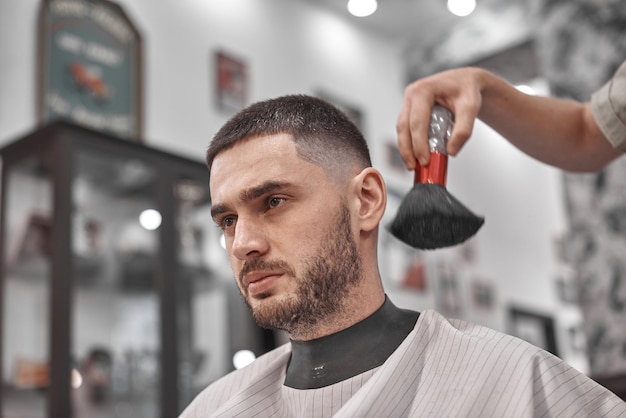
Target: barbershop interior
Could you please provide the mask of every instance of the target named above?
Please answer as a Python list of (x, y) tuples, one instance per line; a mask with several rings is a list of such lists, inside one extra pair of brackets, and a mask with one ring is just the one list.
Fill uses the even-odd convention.
[(406, 87), (414, 81), (448, 69), (470, 66), (486, 68), (526, 93), (588, 101), (626, 58), (626, 11), (621, 1), (507, 0), (177, 0), (1, 0), (0, 5), (0, 154), (1, 162), (0, 247), (0, 415), (4, 418), (149, 418), (178, 416), (207, 385), (289, 340), (284, 333), (261, 328), (253, 320), (234, 279), (221, 230), (213, 223), (205, 152), (215, 132), (238, 111), (259, 100), (291, 94), (309, 94), (327, 100), (345, 112), (365, 135), (374, 167), (384, 175), (388, 202), (379, 233), (378, 260), (385, 293), (400, 307), (421, 312), (428, 309), (510, 334), (543, 348), (625, 399), (626, 393), (626, 159), (618, 158), (597, 172), (573, 173), (545, 164), (525, 154), (479, 119), (462, 151), (448, 159), (446, 190), (485, 221), (475, 234), (460, 244), (434, 249), (416, 249), (398, 240), (387, 228), (414, 184), (414, 172), (407, 170), (398, 151), (396, 125)]

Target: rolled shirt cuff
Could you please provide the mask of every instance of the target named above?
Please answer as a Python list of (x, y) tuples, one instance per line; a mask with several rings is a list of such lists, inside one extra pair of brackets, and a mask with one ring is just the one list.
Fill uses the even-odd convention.
[(626, 61), (620, 67), (613, 78), (604, 85), (592, 95), (591, 100), (592, 111), (595, 119), (600, 129), (611, 144), (617, 149), (626, 152)]

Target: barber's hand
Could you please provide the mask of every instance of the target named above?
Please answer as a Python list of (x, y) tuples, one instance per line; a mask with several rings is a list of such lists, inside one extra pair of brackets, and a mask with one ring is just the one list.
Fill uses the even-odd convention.
[(406, 88), (403, 105), (397, 121), (397, 130), (399, 151), (408, 169), (415, 170), (417, 161), (424, 166), (429, 162), (428, 130), (433, 104), (439, 104), (451, 110), (455, 118), (455, 122), (452, 134), (448, 142), (447, 149), (449, 155), (456, 155), (471, 135), (474, 123), (482, 103), (480, 77), (482, 70), (475, 68), (460, 68), (446, 71), (415, 81)]

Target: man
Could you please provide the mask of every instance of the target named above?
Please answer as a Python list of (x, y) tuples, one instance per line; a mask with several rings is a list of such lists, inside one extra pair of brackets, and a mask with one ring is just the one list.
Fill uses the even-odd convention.
[(619, 68), (612, 79), (592, 95), (590, 102), (584, 103), (550, 97), (534, 96), (525, 94), (494, 74), (482, 69), (469, 67), (444, 71), (416, 81), (406, 88), (403, 106), (399, 115), (397, 125), (399, 150), (408, 169), (413, 170), (418, 160), (423, 166), (428, 164), (429, 156), (426, 134), (432, 106), (437, 103), (451, 110), (455, 116), (455, 126), (448, 144), (448, 153), (455, 156), (471, 135), (475, 118), (479, 118), (528, 155), (548, 164), (570, 171), (596, 171), (626, 152), (626, 61)]
[(381, 174), (372, 168), (367, 145), (361, 133), (340, 111), (323, 101), (309, 96), (286, 96), (251, 105), (232, 118), (219, 130), (207, 151), (213, 219), (225, 233), (227, 253), (241, 293), (259, 325), (287, 331), (291, 341), (211, 384), (185, 410), (181, 417), (323, 417), (495, 416), (502, 417), (546, 415), (576, 416), (626, 416), (626, 403), (554, 356), (519, 339), (483, 327), (456, 320), (448, 320), (433, 311), (416, 312), (396, 308), (385, 295), (377, 263), (378, 228), (386, 205), (386, 188)]

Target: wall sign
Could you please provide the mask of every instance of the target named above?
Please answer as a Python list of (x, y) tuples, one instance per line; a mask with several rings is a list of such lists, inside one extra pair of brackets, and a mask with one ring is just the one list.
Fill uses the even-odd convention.
[(222, 110), (233, 111), (238, 111), (245, 107), (247, 99), (248, 89), (248, 73), (247, 64), (242, 60), (222, 51), (217, 51), (215, 54), (216, 76), (216, 95), (218, 108)]
[(142, 124), (141, 42), (140, 35), (120, 6), (107, 0), (43, 0), (41, 5), (39, 29), (39, 70), (38, 111), (40, 122), (62, 119), (124, 138), (140, 141)]

